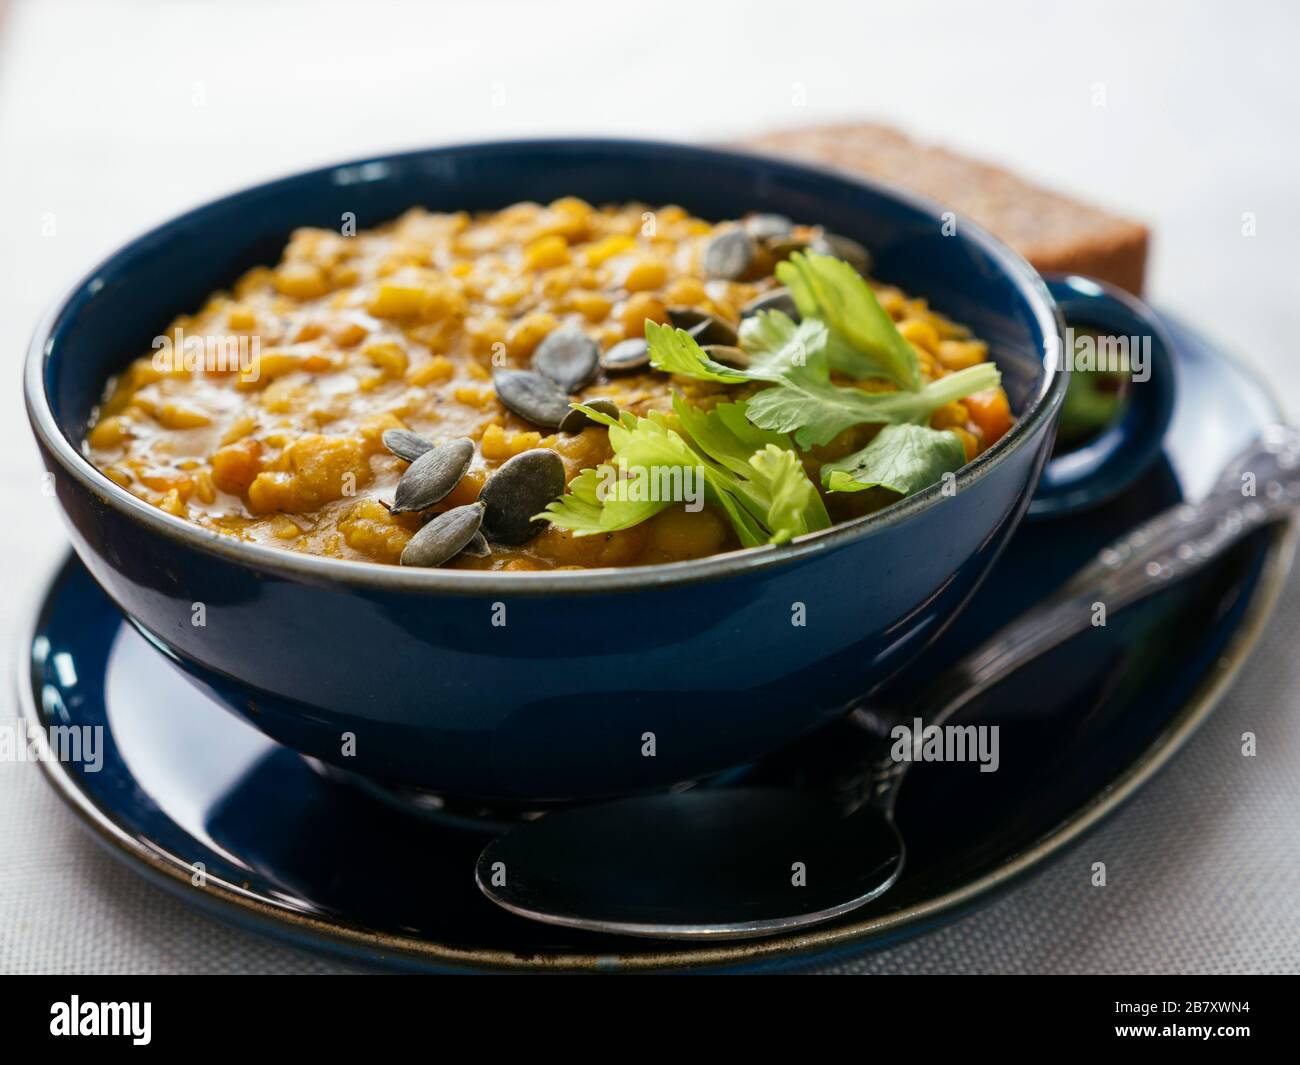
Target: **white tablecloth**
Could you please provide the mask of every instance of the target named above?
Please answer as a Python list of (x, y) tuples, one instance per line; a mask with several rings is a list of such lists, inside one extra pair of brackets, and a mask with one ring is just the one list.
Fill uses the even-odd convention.
[[(793, 24), (788, 4), (507, 4), (58, 2), (13, 3), (0, 26), (0, 194), (6, 217), (1, 263), (0, 486), (8, 503), (0, 527), (0, 635), (13, 647), (34, 585), (61, 554), (63, 535), (51, 501), (44, 498), (17, 388), (19, 359), (36, 316), (60, 288), (132, 232), (220, 191), (305, 165), (421, 143), (564, 131), (719, 140), (766, 128), (861, 116), (881, 117), (1151, 221), (1157, 235), (1150, 282), (1156, 300), (1221, 337), (1267, 375), (1288, 410), (1300, 408), (1292, 342), (1300, 328), (1292, 245), (1300, 234), (1300, 145), (1292, 134), (1300, 74), (1290, 55), (1300, 24), (1293, 4), (1142, 4), (1057, 5), (803, 4)], [(1300, 971), (1300, 585), (1294, 580), (1264, 641), (1222, 707), (1172, 766), (1115, 819), (1039, 877), (955, 927), (839, 967), (860, 972)], [(0, 972), (335, 972), (343, 966), (215, 923), (151, 887), (93, 846), (30, 764), (0, 765)], [(681, 57), (682, 40), (714, 42), (693, 66)], [(1241, 732), (1258, 734), (1259, 756), (1241, 758)], [(1094, 860), (1107, 862), (1109, 886), (1090, 886)], [(12, 679), (6, 676), (0, 719), (13, 716)], [(1254, 215), (1256, 237), (1242, 236), (1244, 213)]]

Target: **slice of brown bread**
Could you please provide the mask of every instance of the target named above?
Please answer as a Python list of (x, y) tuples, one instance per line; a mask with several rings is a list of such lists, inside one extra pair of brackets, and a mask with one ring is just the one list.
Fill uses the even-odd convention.
[(993, 232), (1041, 271), (1073, 271), (1106, 280), (1138, 295), (1142, 290), (1149, 238), (1147, 227), (1023, 181), (1005, 170), (939, 148), (923, 145), (888, 127), (863, 123), (779, 131), (748, 139), (737, 147), (778, 155), (802, 158), (860, 173), (918, 192), (952, 208)]

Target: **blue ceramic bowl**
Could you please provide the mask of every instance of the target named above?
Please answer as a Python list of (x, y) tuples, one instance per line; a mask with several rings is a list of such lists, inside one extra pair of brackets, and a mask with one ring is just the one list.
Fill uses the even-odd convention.
[[(48, 315), (34, 338), (25, 375), (29, 414), (79, 556), (106, 591), (173, 663), (274, 739), (325, 762), (382, 780), (492, 799), (539, 800), (618, 793), (673, 783), (752, 759), (833, 718), (914, 656), (962, 608), (1025, 512), (1049, 453), (1067, 376), (1052, 365), (1060, 320), (1045, 284), (1020, 258), (971, 223), (943, 236), (940, 207), (878, 185), (771, 159), (684, 146), (623, 141), (558, 140), (458, 146), (332, 167), (261, 185), (191, 211), (135, 240), (99, 265)], [(988, 340), (1019, 421), (1010, 433), (958, 475), (955, 497), (932, 489), (873, 515), (786, 545), (649, 568), (502, 574), (410, 569), (325, 559), (231, 541), (151, 507), (109, 481), (82, 457), (79, 442), (107, 378), (143, 350), (166, 323), (255, 264), (273, 262), (294, 226), (337, 227), (345, 211), (371, 227), (418, 203), (436, 210), (483, 209), (568, 194), (596, 202), (678, 203), (707, 218), (731, 218), (748, 211), (777, 211), (850, 235), (873, 249), (877, 275), (920, 295)], [(206, 625), (193, 625), (196, 602), (206, 606)]]

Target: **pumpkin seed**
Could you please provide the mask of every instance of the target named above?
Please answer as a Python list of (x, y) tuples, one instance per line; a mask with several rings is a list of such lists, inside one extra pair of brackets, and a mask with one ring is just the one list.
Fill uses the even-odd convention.
[(404, 429), (390, 429), (383, 432), (382, 441), (385, 447), (396, 456), (409, 462), (413, 462), (434, 447), (432, 443), (419, 435)]
[(606, 351), (601, 358), (601, 366), (608, 373), (619, 373), (642, 369), (649, 365), (648, 344), (644, 337), (632, 337), (619, 342)]
[(667, 308), (667, 315), (671, 324), (676, 328), (685, 329), (699, 345), (720, 344), (734, 345), (738, 338), (736, 329), (724, 320), (708, 313), (692, 307), (678, 306)]
[(557, 453), (548, 449), (533, 449), (519, 454), (505, 462), (485, 483), (480, 493), (480, 501), (486, 508), (484, 516), (484, 531), (490, 542), (513, 546), (523, 544), (541, 532), (547, 523), (534, 517), (563, 492), (565, 487), (565, 470), (563, 461)]
[(436, 567), (453, 558), (469, 545), (478, 533), (483, 521), (485, 508), (483, 503), (478, 502), (454, 508), (438, 515), (422, 527), (408, 542), (400, 557), (400, 563), (407, 566)]
[[(588, 425), (595, 424), (583, 411), (573, 408), (558, 428), (563, 432), (572, 434), (580, 431)], [(613, 401), (603, 398), (598, 398), (586, 401), (585, 405), (616, 420), (619, 418), (619, 409)]]
[(741, 368), (747, 367), (751, 361), (749, 355), (739, 347), (728, 345), (706, 345), (701, 348), (707, 356), (717, 362)]
[(549, 429), (557, 429), (569, 411), (569, 396), (553, 382), (539, 373), (521, 370), (498, 370), (493, 377), (494, 386), (499, 400), (509, 410), (532, 424)]
[(810, 250), (820, 254), (829, 255), (848, 262), (861, 274), (867, 274), (870, 270), (872, 263), (871, 255), (865, 246), (850, 238), (835, 233), (821, 232), (809, 245)]
[(690, 306), (670, 306), (665, 310), (670, 324), (674, 327), (689, 330), (708, 320), (711, 316), (706, 312)]
[(427, 451), (411, 463), (398, 482), (391, 513), (400, 513), (424, 510), (441, 500), (451, 492), (465, 475), (473, 458), (474, 446), (468, 439), (457, 439)]
[(742, 320), (759, 312), (776, 310), (786, 314), (796, 322), (801, 320), (797, 306), (790, 291), (783, 287), (759, 295), (747, 303), (741, 308), (740, 313)]
[(468, 544), (462, 549), (462, 553), (476, 557), (486, 557), (491, 554), (491, 547), (481, 531), (476, 532)]
[(740, 280), (748, 274), (754, 264), (758, 249), (754, 240), (743, 228), (727, 229), (713, 238), (705, 248), (702, 262), (704, 271), (711, 279)]
[(803, 251), (809, 247), (809, 241), (795, 236), (791, 234), (766, 239), (763, 243), (765, 248), (773, 259), (778, 261), (786, 259), (796, 251)]
[(577, 392), (595, 377), (599, 364), (600, 352), (597, 343), (575, 326), (569, 325), (555, 329), (539, 344), (532, 358), (532, 368), (556, 384), (567, 393)]
[(791, 234), (793, 228), (793, 223), (791, 219), (783, 215), (774, 213), (756, 213), (747, 216), (742, 222), (744, 229), (755, 240), (762, 241)]

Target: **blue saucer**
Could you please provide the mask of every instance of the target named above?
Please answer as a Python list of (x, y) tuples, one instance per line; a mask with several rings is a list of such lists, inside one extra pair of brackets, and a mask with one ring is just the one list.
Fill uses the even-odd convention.
[[(193, 903), (258, 930), (367, 961), (421, 968), (535, 969), (776, 968), (791, 959), (852, 953), (924, 931), (982, 902), (1075, 841), (1152, 777), (1207, 714), (1247, 655), (1276, 599), (1294, 549), (1291, 528), (1258, 533), (1200, 577), (1110, 619), (1109, 625), (1067, 645), (972, 707), (962, 721), (1002, 725), (1001, 769), (981, 775), (973, 765), (926, 763), (914, 767), (901, 796), (897, 821), (908, 843), (909, 864), (897, 887), (863, 910), (803, 934), (704, 946), (619, 939), (531, 923), (501, 911), (478, 893), (473, 863), (486, 838), (479, 826), (460, 820), (412, 816), (328, 777), (207, 699), (159, 659), (74, 559), (66, 563), (46, 592), (20, 674), (20, 700), (29, 719), (44, 725), (103, 726), (103, 765), (97, 773), (75, 763), (44, 763), (51, 781), (97, 839), (132, 867)], [(1043, 594), (1121, 530), (1162, 507), (1205, 491), (1222, 463), (1277, 414), (1265, 390), (1211, 344), (1176, 322), (1167, 322), (1178, 356), (1179, 402), (1161, 462), (1112, 503), (1081, 515), (1025, 523), (973, 603), (937, 645), (896, 682), (903, 687), (926, 676)]]

